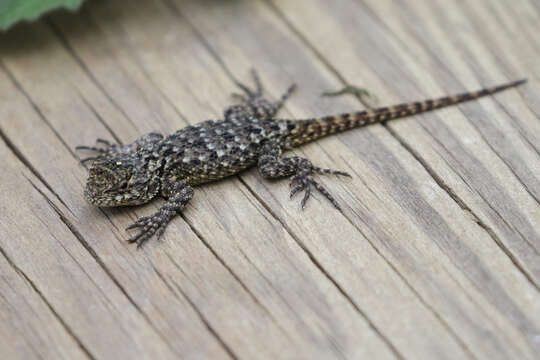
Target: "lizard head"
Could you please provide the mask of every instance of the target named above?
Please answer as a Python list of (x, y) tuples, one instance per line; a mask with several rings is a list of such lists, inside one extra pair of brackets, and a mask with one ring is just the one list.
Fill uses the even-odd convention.
[(157, 195), (160, 187), (159, 172), (159, 165), (154, 161), (143, 161), (139, 158), (131, 155), (118, 155), (114, 157), (101, 157), (96, 159), (89, 170), (89, 175), (84, 193), (86, 200), (91, 204), (102, 207), (110, 207), (132, 205), (136, 205), (148, 202)]

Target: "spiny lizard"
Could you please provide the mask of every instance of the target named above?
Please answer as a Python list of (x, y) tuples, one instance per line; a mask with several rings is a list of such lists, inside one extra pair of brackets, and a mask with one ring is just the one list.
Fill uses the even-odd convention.
[(310, 160), (297, 156), (283, 157), (282, 152), (328, 135), (354, 128), (412, 115), (452, 105), (495, 93), (522, 84), (527, 80), (520, 80), (496, 87), (446, 97), (312, 119), (294, 120), (276, 118), (277, 113), (295, 89), (293, 84), (277, 102), (271, 102), (263, 97), (261, 84), (257, 74), (253, 71), (256, 87), (254, 91), (242, 83), (236, 83), (245, 95), (233, 94), (241, 102), (225, 109), (223, 121), (210, 120), (186, 127), (166, 137), (158, 133), (148, 133), (129, 145), (116, 145), (102, 139), (97, 140), (103, 147), (78, 146), (77, 149), (95, 150), (99, 155), (81, 160), (92, 161), (84, 194), (89, 203), (102, 207), (109, 207), (144, 204), (160, 195), (168, 200), (154, 215), (141, 217), (126, 229), (141, 228), (128, 240), (140, 246), (154, 234), (159, 238), (172, 218), (182, 211), (193, 195), (193, 186), (231, 176), (256, 165), (263, 177), (272, 179), (290, 177), (291, 183), (291, 197), (300, 191), (306, 191), (301, 202), (302, 209), (310, 196), (312, 187), (319, 191), (339, 210), (339, 205), (329, 192), (313, 178), (313, 174), (327, 174), (351, 176), (345, 172), (321, 168), (313, 165)]

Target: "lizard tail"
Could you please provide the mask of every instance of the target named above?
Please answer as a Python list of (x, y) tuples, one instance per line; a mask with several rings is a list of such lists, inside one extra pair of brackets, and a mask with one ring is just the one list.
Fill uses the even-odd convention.
[(436, 99), (408, 103), (356, 112), (304, 120), (293, 120), (291, 124), (291, 145), (295, 147), (331, 134), (355, 128), (399, 118), (405, 117), (441, 108), (453, 105), (499, 92), (526, 83), (526, 79), (516, 81), (490, 88), (486, 88), (478, 91), (443, 97)]

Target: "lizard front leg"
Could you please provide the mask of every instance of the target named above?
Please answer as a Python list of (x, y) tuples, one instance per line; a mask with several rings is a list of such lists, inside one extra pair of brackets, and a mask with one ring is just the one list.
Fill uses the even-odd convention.
[(182, 181), (165, 180), (162, 185), (161, 193), (167, 200), (165, 204), (154, 214), (150, 216), (144, 216), (140, 218), (134, 223), (126, 228), (126, 230), (137, 228), (142, 228), (139, 232), (128, 239), (129, 242), (136, 242), (138, 249), (147, 240), (155, 234), (159, 240), (170, 220), (175, 216), (184, 208), (193, 196), (193, 188)]
[[(96, 141), (96, 146), (93, 146), (80, 145), (75, 147), (76, 150), (89, 150), (99, 154), (98, 155), (81, 159), (81, 163), (84, 163), (88, 161), (92, 161), (104, 156), (107, 157), (113, 157), (121, 153), (125, 154), (138, 151), (142, 149), (150, 149), (154, 144), (163, 139), (163, 135), (155, 132), (153, 132), (142, 136), (129, 145), (123, 145), (112, 143), (107, 140), (99, 138)], [(101, 144), (101, 148), (97, 146), (99, 144)]]
[(313, 177), (313, 173), (324, 174), (330, 174), (351, 177), (348, 173), (314, 166), (309, 159), (296, 156), (288, 157), (281, 157), (282, 148), (279, 144), (273, 143), (269, 143), (264, 146), (258, 161), (258, 169), (265, 178), (277, 178), (290, 177), (292, 189), (290, 195), (291, 198), (300, 191), (305, 191), (301, 204), (303, 209), (311, 194), (311, 187), (313, 187), (326, 197), (338, 210), (341, 210), (340, 206), (330, 193), (319, 183)]

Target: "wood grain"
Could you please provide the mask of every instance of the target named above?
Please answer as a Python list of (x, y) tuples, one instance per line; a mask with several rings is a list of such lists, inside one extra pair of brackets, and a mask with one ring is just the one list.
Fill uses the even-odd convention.
[[(337, 358), (462, 359), (535, 359), (540, 348), (540, 108), (538, 87), (540, 44), (537, 39), (539, 6), (533, 1), (519, 0), (514, 4), (486, 1), (385, 1), (177, 0), (120, 2), (95, 0), (87, 3), (78, 14), (54, 14), (32, 25), (20, 25), (0, 38), (0, 154), (5, 164), (0, 176), (2, 219), (0, 226), (0, 353), (3, 358), (49, 358), (324, 359)], [(325, 139), (297, 150), (318, 165), (350, 171), (354, 179), (320, 178), (344, 207), (343, 215), (317, 196), (301, 211), (297, 199), (289, 200), (287, 181), (267, 182), (254, 169), (222, 182), (198, 188), (185, 213), (170, 224), (162, 241), (152, 241), (140, 251), (124, 242), (129, 236), (123, 229), (138, 216), (155, 211), (160, 202), (138, 208), (102, 210), (89, 207), (81, 196), (86, 174), (73, 147), (102, 137), (125, 143), (148, 131), (170, 132), (208, 118), (220, 118), (234, 88), (234, 79), (249, 81), (249, 68), (258, 69), (270, 98), (277, 98), (292, 81), (301, 87), (279, 116), (296, 118), (361, 109), (363, 105), (353, 97), (321, 98), (319, 93), (349, 84), (366, 86), (384, 105), (476, 89), (527, 76), (528, 85), (480, 101)]]

